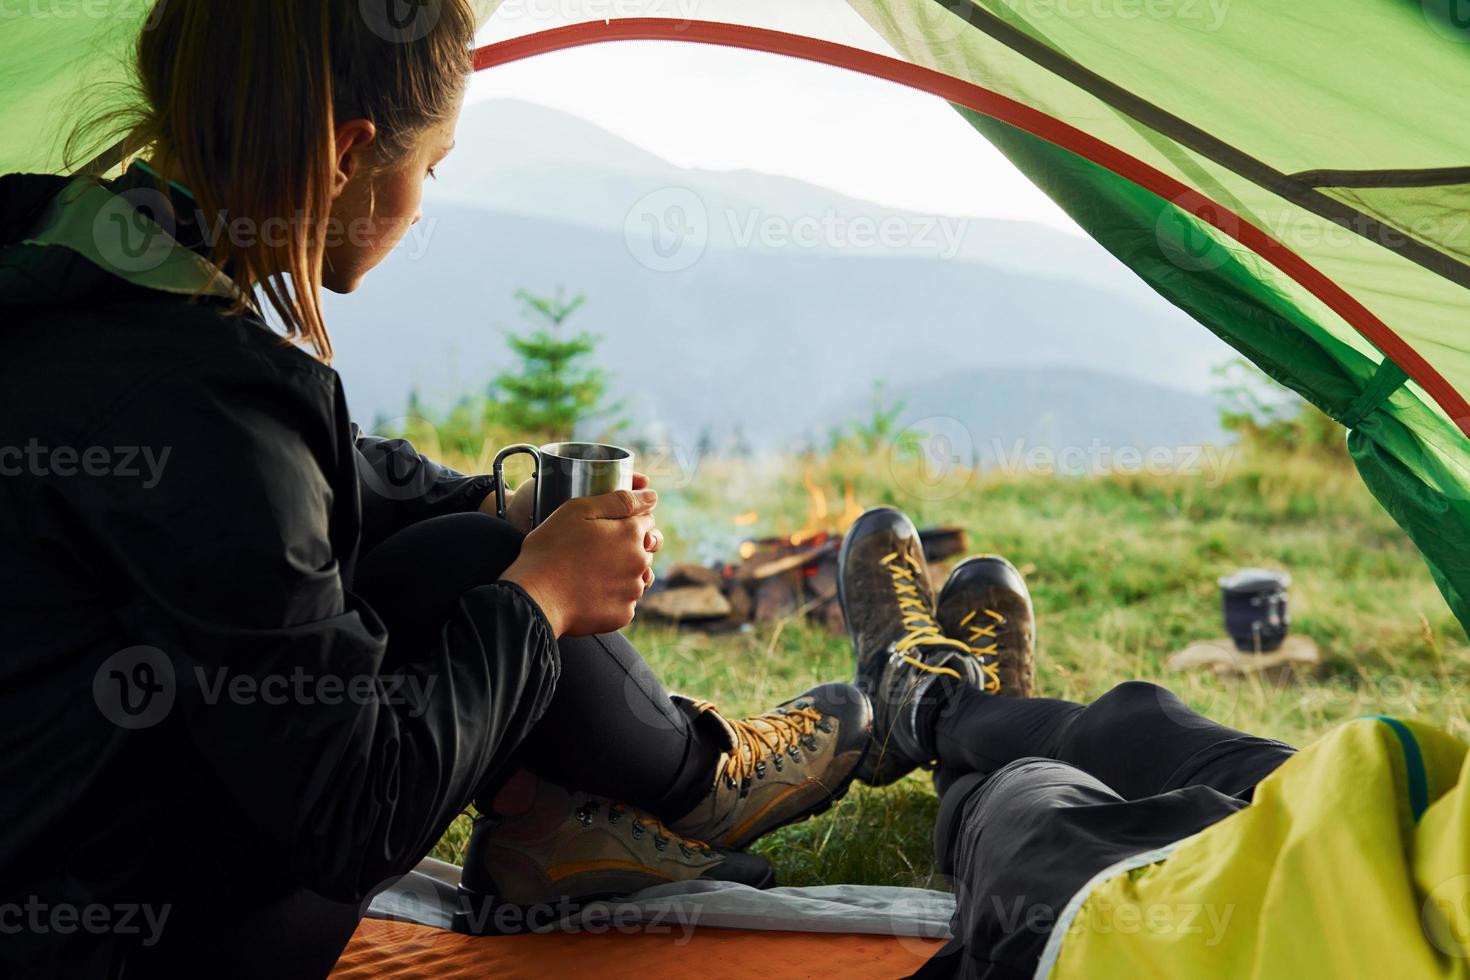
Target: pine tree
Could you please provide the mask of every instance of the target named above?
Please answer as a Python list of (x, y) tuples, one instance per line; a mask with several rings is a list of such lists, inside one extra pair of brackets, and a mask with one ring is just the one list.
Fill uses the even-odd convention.
[(490, 385), (495, 414), (504, 425), (531, 440), (547, 442), (571, 440), (578, 425), (604, 419), (603, 439), (627, 426), (627, 421), (613, 418), (623, 407), (619, 404), (606, 404), (608, 381), (606, 373), (587, 364), (602, 339), (586, 331), (568, 335), (564, 331), (567, 320), (585, 305), (586, 297), (542, 296), (523, 290), (516, 294), (534, 328), (525, 333), (507, 333), (507, 343), (520, 361), (519, 368), (498, 375)]

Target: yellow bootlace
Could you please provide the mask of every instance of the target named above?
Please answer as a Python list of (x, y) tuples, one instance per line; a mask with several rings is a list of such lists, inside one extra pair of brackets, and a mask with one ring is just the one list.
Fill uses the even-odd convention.
[(721, 776), (738, 786), (757, 772), (757, 767), (767, 759), (777, 757), (798, 745), (801, 739), (810, 736), (823, 718), (821, 712), (810, 706), (776, 711), (748, 719), (726, 719), (735, 736), (735, 747), (730, 751)]
[(620, 803), (609, 803), (608, 818), (610, 823), (617, 824), (625, 813), (631, 813), (632, 819), (629, 826), (639, 828), (634, 832), (636, 837), (640, 837), (651, 830), (657, 838), (662, 838), (691, 850), (709, 851), (714, 850), (710, 844), (696, 839), (682, 836), (670, 828), (656, 816)]
[[(999, 654), (997, 629), (1006, 623), (1005, 616), (989, 608), (982, 610), (991, 620), (988, 625), (975, 625), (979, 611), (973, 610), (962, 619), (960, 625), (969, 633), (966, 642), (970, 650), (981, 662), (981, 667), (986, 677), (985, 690), (989, 693), (997, 693), (1001, 687), (998, 662)], [(989, 644), (979, 645), (979, 641), (989, 639)]]
[(951, 668), (932, 665), (908, 653), (916, 646), (949, 646), (967, 653), (972, 651), (965, 642), (944, 636), (934, 619), (928, 603), (919, 591), (917, 575), (924, 571), (912, 554), (895, 552), (884, 557), (881, 562), (891, 573), (906, 634), (895, 643), (895, 653), (905, 662), (924, 672), (949, 675), (959, 680), (964, 679), (959, 672)]

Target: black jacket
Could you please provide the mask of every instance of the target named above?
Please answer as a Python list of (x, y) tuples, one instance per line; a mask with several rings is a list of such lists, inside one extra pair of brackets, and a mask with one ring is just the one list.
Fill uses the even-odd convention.
[(475, 658), (428, 650), (414, 673), (439, 678), (426, 709), (391, 697), (278, 697), (292, 677), (373, 684), (389, 641), (377, 616), (350, 592), (351, 569), (360, 550), (425, 517), (477, 509), (493, 485), (437, 466), (403, 443), (364, 438), (351, 426), (339, 375), (275, 335), (255, 316), (229, 315), (226, 297), (193, 297), (210, 273), (176, 227), (156, 255), (135, 249), (134, 207), (148, 194), (137, 171), (89, 197), (60, 177), (0, 177), (0, 828), (0, 902), (103, 904), (168, 900), (175, 855), (198, 847), (202, 815), (230, 807), (278, 848), (304, 887), (350, 902), (415, 863), (465, 804), (491, 761), (484, 735), (496, 657), (555, 661), (555, 641), (544, 618), (523, 591), (505, 584), (476, 591), (495, 633)]

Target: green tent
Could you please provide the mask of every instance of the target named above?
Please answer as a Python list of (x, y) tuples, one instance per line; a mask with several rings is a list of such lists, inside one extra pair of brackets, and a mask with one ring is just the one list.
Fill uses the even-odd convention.
[[(1424, 553), (1437, 582), (1462, 624), (1470, 620), (1470, 333), (1457, 326), (1470, 309), (1470, 131), (1461, 132), (1459, 94), (1470, 89), (1470, 24), (1451, 0), (996, 0), (849, 0), (899, 57), (768, 29), (759, 23), (719, 24), (693, 16), (603, 20), (546, 31), (525, 17), (528, 33), (481, 50), (481, 68), (580, 44), (629, 39), (659, 39), (765, 50), (873, 74), (944, 97), (1127, 267), (1263, 369), (1345, 425), (1353, 458), (1367, 484)], [(25, 13), (0, 14), (0, 126), (6, 134), (0, 170), (57, 170), (71, 106), (119, 95), (128, 47), (146, 18), (151, 0), (31, 0)]]

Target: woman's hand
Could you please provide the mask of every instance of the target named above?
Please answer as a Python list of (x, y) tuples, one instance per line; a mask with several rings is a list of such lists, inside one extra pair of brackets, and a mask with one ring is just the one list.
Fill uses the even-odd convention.
[(652, 580), (652, 559), (662, 542), (651, 515), (657, 503), (657, 492), (647, 488), (570, 501), (559, 508), (526, 537), (520, 555), (501, 579), (519, 585), (539, 605), (557, 636), (581, 636), (618, 631), (632, 622), (637, 603)]
[[(506, 521), (526, 535), (533, 527), (536, 480), (532, 478), (522, 483), (517, 489), (508, 492), (507, 512)], [(481, 512), (497, 517), (497, 503), (495, 495), (491, 493), (481, 507)], [(647, 489), (650, 483), (649, 478), (640, 472), (633, 475), (633, 491)], [(651, 533), (655, 536), (648, 549), (651, 553), (655, 553), (661, 549), (663, 541), (662, 533), (655, 530)], [(652, 585), (651, 576), (647, 584)]]

